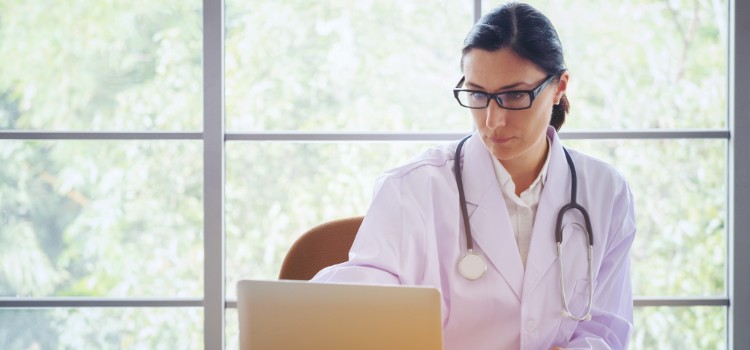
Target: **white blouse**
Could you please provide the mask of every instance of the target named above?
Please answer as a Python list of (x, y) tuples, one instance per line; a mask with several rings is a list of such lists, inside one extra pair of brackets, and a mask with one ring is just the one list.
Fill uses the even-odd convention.
[(508, 172), (496, 158), (492, 156), (495, 174), (500, 185), (511, 222), (521, 258), (523, 266), (525, 267), (528, 254), (533, 226), (539, 202), (546, 178), (548, 166), (550, 158), (549, 146), (548, 145), (546, 160), (540, 172), (534, 181), (520, 196), (516, 195), (515, 186), (511, 176)]

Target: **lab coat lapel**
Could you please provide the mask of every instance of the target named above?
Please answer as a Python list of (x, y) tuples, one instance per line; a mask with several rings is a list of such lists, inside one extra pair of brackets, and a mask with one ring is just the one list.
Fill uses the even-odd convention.
[(522, 289), (524, 272), (508, 213), (492, 164), (491, 155), (483, 145), (479, 135), (475, 133), (467, 142), (465, 147), (462, 171), (466, 201), (469, 214), (473, 240), (484, 253), (485, 258), (503, 277), (520, 301)]
[[(570, 172), (561, 143), (554, 128), (548, 127), (548, 135), (551, 141), (550, 150), (551, 152), (547, 175), (535, 218), (527, 261), (523, 286), (523, 294), (527, 295), (532, 292), (557, 257), (557, 251), (554, 231), (558, 214), (562, 206), (568, 202), (570, 190)], [(564, 238), (563, 245), (569, 236)]]

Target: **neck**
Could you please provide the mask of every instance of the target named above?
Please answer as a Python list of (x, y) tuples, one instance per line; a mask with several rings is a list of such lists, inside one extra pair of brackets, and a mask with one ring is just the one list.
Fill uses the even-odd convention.
[(530, 187), (530, 186), (539, 175), (544, 165), (549, 149), (549, 144), (546, 134), (540, 142), (524, 154), (517, 158), (511, 160), (501, 161), (501, 163), (511, 176), (515, 187), (515, 191), (518, 196)]

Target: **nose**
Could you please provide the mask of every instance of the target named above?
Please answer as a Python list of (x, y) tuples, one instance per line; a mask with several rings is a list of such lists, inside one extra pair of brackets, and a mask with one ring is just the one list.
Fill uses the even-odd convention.
[(490, 129), (494, 129), (505, 126), (507, 121), (507, 116), (508, 110), (500, 107), (496, 100), (492, 100), (485, 110), (486, 115), (485, 120), (486, 126)]

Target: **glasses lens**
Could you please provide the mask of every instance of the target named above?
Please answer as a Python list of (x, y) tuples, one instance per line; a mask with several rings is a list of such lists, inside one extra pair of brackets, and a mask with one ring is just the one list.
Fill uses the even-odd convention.
[(503, 107), (511, 109), (523, 109), (527, 108), (531, 106), (531, 97), (529, 93), (525, 92), (520, 92), (516, 93), (510, 92), (512, 93), (501, 94), (497, 96), (500, 101), (500, 103)]
[(487, 106), (488, 96), (485, 94), (480, 92), (466, 91), (459, 91), (457, 95), (460, 103), (462, 105), (465, 107), (474, 108), (484, 108)]

